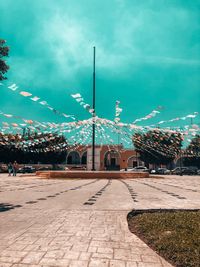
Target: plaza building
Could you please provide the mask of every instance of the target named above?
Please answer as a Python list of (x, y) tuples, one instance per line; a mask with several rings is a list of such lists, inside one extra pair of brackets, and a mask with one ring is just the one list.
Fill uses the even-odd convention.
[[(140, 161), (139, 155), (135, 150), (131, 149), (127, 149), (120, 145), (95, 145), (95, 169), (100, 171), (107, 170), (118, 170), (122, 169), (133, 168), (137, 166), (144, 166), (144, 162)], [(66, 163), (69, 168), (85, 168), (88, 170), (92, 170), (92, 146), (80, 146), (76, 148), (67, 150), (67, 154)]]

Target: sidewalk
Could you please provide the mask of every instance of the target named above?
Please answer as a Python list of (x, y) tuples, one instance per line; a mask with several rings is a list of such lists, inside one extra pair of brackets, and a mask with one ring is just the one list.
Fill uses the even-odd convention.
[(127, 212), (121, 211), (84, 211), (78, 210), (66, 211), (62, 210), (55, 213), (55, 217), (45, 214), (43, 218), (36, 219), (34, 223), (19, 231), (14, 235), (9, 235), (2, 240), (4, 245), (7, 243), (8, 247), (1, 252), (0, 262), (2, 267), (33, 267), (46, 266), (95, 267), (167, 267), (171, 266), (153, 251), (137, 237), (129, 232), (126, 219)]
[[(126, 185), (118, 180), (61, 180), (40, 180), (33, 177), (21, 178), (9, 178), (1, 175), (0, 182), (1, 187), (0, 200), (1, 206), (9, 207), (7, 211), (0, 212), (0, 267), (100, 267), (167, 267), (171, 266), (136, 236), (129, 231), (127, 223), (127, 214), (134, 208), (158, 208), (183, 207), (194, 208), (198, 206), (200, 193), (199, 189), (199, 178), (187, 179), (180, 181), (169, 178), (162, 180), (126, 180)], [(179, 191), (179, 195), (173, 194)]]

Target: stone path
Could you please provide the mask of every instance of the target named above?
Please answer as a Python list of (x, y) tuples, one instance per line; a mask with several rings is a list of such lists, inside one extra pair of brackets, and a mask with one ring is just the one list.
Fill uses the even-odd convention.
[(1, 173), (0, 181), (0, 267), (34, 267), (38, 266), (51, 267), (67, 266), (82, 267), (165, 267), (172, 266), (159, 256), (137, 237), (129, 232), (126, 219), (128, 214), (132, 209), (161, 208), (199, 208), (200, 198), (200, 177), (175, 177), (169, 176), (165, 179), (158, 179), (110, 180), (40, 180), (33, 177), (9, 177)]

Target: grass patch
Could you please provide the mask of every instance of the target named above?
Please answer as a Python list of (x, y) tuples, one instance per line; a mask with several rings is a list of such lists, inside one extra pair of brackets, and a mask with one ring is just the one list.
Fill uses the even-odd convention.
[(138, 236), (152, 248), (160, 255), (175, 266), (180, 267), (200, 267), (200, 210), (191, 210), (193, 211), (185, 210), (172, 210), (168, 211), (164, 210), (153, 210), (149, 211), (134, 211), (128, 214), (128, 223), (130, 231)]

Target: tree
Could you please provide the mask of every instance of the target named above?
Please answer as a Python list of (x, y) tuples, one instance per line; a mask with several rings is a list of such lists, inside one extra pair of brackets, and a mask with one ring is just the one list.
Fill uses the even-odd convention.
[(177, 133), (164, 132), (160, 130), (153, 130), (146, 133), (137, 133), (133, 135), (133, 143), (136, 150), (140, 155), (140, 159), (146, 163), (147, 164), (168, 164), (172, 162), (180, 152), (182, 144), (182, 139), (181, 134)]
[(6, 41), (2, 39), (0, 39), (0, 80), (3, 80), (8, 79), (3, 75), (8, 71), (9, 67), (6, 63), (6, 60), (5, 62), (4, 57), (8, 57), (9, 51), (9, 47), (5, 45), (6, 43)]
[(183, 160), (185, 166), (195, 166), (199, 168), (200, 168), (200, 135), (197, 135), (197, 136), (193, 138), (187, 148), (186, 148)]
[(58, 164), (64, 162), (66, 158), (66, 150), (67, 142), (65, 136), (59, 136), (55, 134), (40, 134), (34, 133), (30, 135), (23, 135), (23, 136), (16, 134), (4, 134), (0, 133), (0, 162), (4, 163), (13, 162), (17, 159), (18, 163), (35, 163), (42, 162), (40, 163)]

